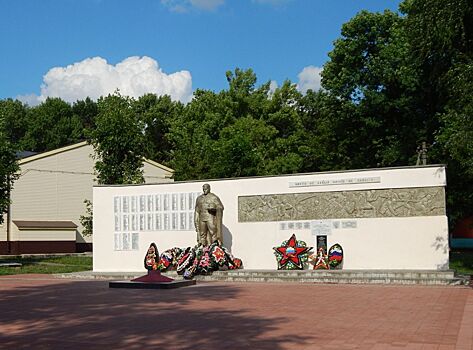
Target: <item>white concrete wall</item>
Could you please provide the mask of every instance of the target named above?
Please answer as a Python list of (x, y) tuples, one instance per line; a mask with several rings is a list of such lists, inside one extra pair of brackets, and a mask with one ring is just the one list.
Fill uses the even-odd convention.
[[(374, 189), (446, 186), (445, 167), (434, 167), (416, 167), (308, 174), (299, 175), (206, 181), (134, 186), (94, 187), (94, 271), (143, 271), (143, 260), (145, 252), (151, 242), (155, 242), (160, 252), (174, 246), (181, 247), (193, 246), (196, 242), (196, 234), (193, 230), (185, 231), (157, 231), (139, 232), (139, 249), (131, 251), (114, 251), (114, 212), (113, 201), (115, 196), (129, 196), (165, 193), (183, 193), (201, 191), (202, 183), (209, 182), (213, 192), (219, 196), (225, 207), (223, 219), (224, 227), (224, 243), (235, 255), (243, 260), (246, 269), (276, 269), (276, 261), (272, 247), (278, 246), (294, 232), (299, 240), (304, 240), (309, 246), (316, 246), (315, 239), (310, 229), (281, 230), (279, 222), (238, 223), (238, 196), (293, 193), (343, 191)], [(344, 269), (448, 269), (448, 229), (446, 215), (424, 217), (351, 219), (357, 221), (357, 227), (348, 229), (333, 229), (328, 238), (328, 246), (338, 242), (344, 249)], [(326, 180), (333, 181), (367, 177), (379, 177), (379, 182), (305, 187), (288, 187), (292, 182)]]

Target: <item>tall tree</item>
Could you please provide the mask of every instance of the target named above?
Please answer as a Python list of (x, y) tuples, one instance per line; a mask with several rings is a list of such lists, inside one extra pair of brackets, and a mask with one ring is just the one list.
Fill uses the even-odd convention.
[(464, 217), (473, 215), (473, 76), (473, 3), (468, 0), (406, 0), (401, 5), (401, 10), (406, 14), (406, 33), (411, 45), (410, 59), (418, 68), (420, 75), (418, 92), (423, 112), (440, 123), (440, 127), (432, 133), (435, 139), (430, 150), (430, 159), (447, 164), (448, 187), (447, 194), (449, 219), (451, 224)]
[(218, 95), (211, 91), (198, 90), (194, 94), (193, 100), (186, 106), (181, 114), (175, 119), (171, 121), (171, 126), (169, 136), (173, 148), (171, 162), (171, 166), (175, 171), (175, 175), (176, 179), (181, 180), (198, 179), (207, 178), (210, 168), (210, 164), (215, 153), (214, 143), (219, 137), (222, 122), (225, 117), (225, 113)]
[(4, 100), (0, 100), (0, 119), (4, 129), (5, 137), (14, 145), (19, 149), (22, 149), (21, 142), (25, 135), (27, 128), (27, 123), (26, 118), (28, 107), (21, 102), (17, 100), (9, 99)]
[[(97, 103), (92, 100), (88, 97), (84, 100), (79, 100), (75, 102), (72, 106), (72, 115), (79, 120), (84, 130), (91, 129), (95, 128), (95, 119), (98, 113)], [(81, 138), (84, 138), (84, 132), (81, 136)]]
[(358, 167), (361, 162), (357, 153), (360, 150), (354, 146), (354, 138), (353, 134), (358, 131), (355, 129), (348, 129), (347, 126), (352, 122), (351, 118), (355, 115), (356, 104), (354, 104), (349, 100), (336, 98), (324, 91), (318, 91), (316, 92), (309, 90), (301, 99), (299, 107), (302, 111), (301, 115), (303, 127), (305, 132), (304, 145), (301, 149), (303, 158), (303, 162), (302, 171), (306, 172), (351, 169)]
[(96, 163), (95, 168), (97, 175), (98, 184), (121, 184), (144, 183), (142, 166), (143, 167), (144, 146), (143, 127), (132, 107), (133, 103), (133, 99), (128, 97), (124, 97), (118, 94), (100, 98), (97, 102), (98, 112), (96, 120), (96, 127), (87, 133), (89, 143), (94, 147)]
[(238, 119), (232, 124), (222, 129), (219, 140), (215, 142), (216, 153), (209, 170), (208, 177), (214, 178), (252, 176), (266, 174), (271, 149), (270, 144), (278, 130), (261, 120), (250, 117), (243, 117)]
[(19, 169), (16, 158), (15, 148), (14, 147), (8, 138), (5, 127), (5, 120), (1, 120), (0, 123), (0, 224), (4, 222), (4, 214), (8, 212), (10, 203), (10, 191), (12, 190), (14, 181), (19, 177), (17, 172)]
[(269, 82), (256, 87), (256, 76), (252, 70), (242, 70), (237, 68), (234, 72), (227, 72), (228, 89), (216, 93), (211, 91), (197, 90), (192, 101), (184, 108), (183, 112), (171, 125), (170, 133), (174, 149), (171, 166), (176, 169), (176, 179), (188, 179), (218, 177), (227, 177), (289, 173), (301, 171), (304, 158), (301, 153), (304, 148), (304, 140), (305, 136), (301, 116), (297, 106), (301, 96), (293, 83), (286, 82), (272, 94), (269, 93)]
[(144, 128), (145, 148), (147, 158), (155, 160), (164, 164), (169, 165), (172, 157), (172, 143), (169, 135), (170, 131), (171, 125), (182, 113), (184, 107), (182, 103), (178, 101), (172, 101), (169, 95), (159, 96), (152, 94), (145, 94), (133, 103), (133, 108), (139, 119), (143, 124)]
[(83, 129), (82, 124), (78, 118), (72, 114), (71, 106), (66, 102), (58, 98), (48, 98), (42, 103), (35, 107), (28, 109), (27, 118), (28, 129), (22, 143), (23, 149), (39, 152), (46, 151), (68, 145), (80, 141)]
[(339, 135), (340, 139), (351, 143), (347, 149), (353, 167), (371, 167), (410, 164), (419, 141), (431, 135), (431, 130), (426, 130), (426, 116), (416, 112), (416, 105), (417, 72), (408, 59), (409, 44), (406, 39), (403, 27), (403, 18), (389, 10), (382, 13), (373, 13), (362, 11), (342, 26), (342, 37), (335, 41), (333, 51), (329, 53), (330, 60), (324, 65), (322, 85), (332, 97), (352, 104), (351, 115), (335, 121), (344, 125), (338, 129), (346, 131)]

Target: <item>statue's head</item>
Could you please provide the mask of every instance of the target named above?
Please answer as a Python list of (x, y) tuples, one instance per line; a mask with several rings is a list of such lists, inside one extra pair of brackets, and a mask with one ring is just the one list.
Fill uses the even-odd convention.
[(203, 192), (205, 195), (209, 193), (210, 193), (210, 185), (208, 184), (204, 184), (202, 188), (203, 188)]

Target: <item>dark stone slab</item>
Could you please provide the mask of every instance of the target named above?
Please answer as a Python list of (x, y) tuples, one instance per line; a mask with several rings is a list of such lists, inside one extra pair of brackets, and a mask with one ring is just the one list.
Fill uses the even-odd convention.
[(169, 282), (148, 282), (126, 281), (113, 281), (109, 282), (109, 288), (118, 288), (139, 289), (173, 289), (188, 286), (195, 285), (197, 281), (193, 280), (174, 280)]

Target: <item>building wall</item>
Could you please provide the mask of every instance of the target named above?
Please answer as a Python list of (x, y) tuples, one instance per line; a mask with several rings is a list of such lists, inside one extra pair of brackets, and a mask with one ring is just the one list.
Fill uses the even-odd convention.
[(5, 241), (7, 238), (7, 227), (6, 229), (7, 223), (6, 221), (8, 217), (7, 215), (4, 215), (4, 221), (1, 225), (0, 223), (0, 242), (3, 241)]
[(0, 225), (0, 255), (9, 253), (8, 252), (8, 249), (6, 241), (7, 239), (7, 232), (6, 228), (7, 224), (6, 219), (7, 221), (7, 215), (4, 215), (4, 223)]
[(144, 175), (145, 183), (155, 183), (170, 182), (174, 181), (170, 178), (172, 176), (171, 169), (167, 170), (169, 168), (153, 165), (152, 163), (145, 161), (143, 164), (143, 171)]
[[(85, 213), (84, 199), (92, 199), (92, 187), (94, 183), (93, 167), (94, 162), (90, 155), (92, 149), (90, 145), (80, 147), (29, 162), (20, 165), (21, 171), (21, 177), (16, 181), (11, 197), (12, 201), (11, 210), (12, 220), (72, 220), (78, 227), (77, 242), (90, 242), (91, 238), (80, 235), (82, 228), (79, 221), (79, 216)], [(19, 240), (18, 231), (13, 223), (11, 226), (12, 240)], [(50, 233), (53, 238), (54, 233)]]
[[(252, 196), (330, 192), (342, 194), (352, 191), (391, 189), (409, 189), (413, 192), (420, 188), (440, 188), (444, 202), (445, 168), (441, 166), (428, 166), (310, 174), (208, 181), (212, 188), (212, 192), (219, 196), (225, 207), (223, 216), (224, 232), (224, 245), (243, 261), (244, 267), (248, 269), (276, 269), (276, 260), (272, 249), (295, 233), (298, 240), (303, 240), (310, 246), (316, 246), (314, 231), (306, 223), (313, 224), (320, 220), (315, 211), (313, 216), (302, 221), (281, 215), (281, 221), (239, 221), (239, 197)], [(441, 203), (442, 208), (427, 215), (424, 209), (420, 210), (421, 215), (400, 217), (396, 216), (372, 217), (340, 216), (329, 219), (341, 223), (340, 227), (331, 229), (327, 238), (329, 246), (339, 242), (344, 249), (344, 269), (412, 269), (439, 270), (448, 268), (448, 230), (445, 203)], [(196, 245), (196, 234), (191, 224), (184, 230), (166, 230), (146, 229), (130, 230), (134, 241), (125, 250), (116, 243), (123, 233), (117, 232), (115, 221), (116, 213), (115, 202), (142, 196), (162, 196), (175, 193), (179, 195), (200, 192), (204, 181), (139, 186), (94, 187), (94, 271), (143, 271), (142, 261), (150, 242), (155, 242), (160, 252), (176, 246), (181, 248)], [(407, 198), (408, 203), (419, 201)]]
[[(50, 155), (42, 158), (35, 156), (33, 160), (20, 163), (21, 177), (15, 182), (11, 197), (12, 201), (11, 210), (12, 220), (70, 220), (78, 226), (76, 233), (76, 242), (81, 243), (92, 243), (92, 237), (83, 237), (81, 233), (83, 228), (79, 220), (80, 216), (85, 214), (85, 199), (91, 200), (95, 176), (93, 175), (94, 159), (90, 156), (93, 152), (93, 147), (84, 143), (83, 146), (67, 148), (67, 151)], [(170, 181), (171, 174), (165, 167), (161, 168), (145, 163), (145, 180), (149, 182)], [(24, 238), (20, 235), (17, 227), (11, 222), (11, 242)], [(0, 229), (0, 241), (6, 240), (6, 222)], [(57, 232), (50, 231), (49, 239), (54, 240), (58, 239)]]
[(24, 241), (75, 241), (76, 235), (74, 230), (60, 229), (53, 230), (49, 230), (43, 229), (44, 230), (34, 229), (26, 229), (18, 230), (14, 224), (15, 230), (15, 234), (19, 239), (17, 240)]

